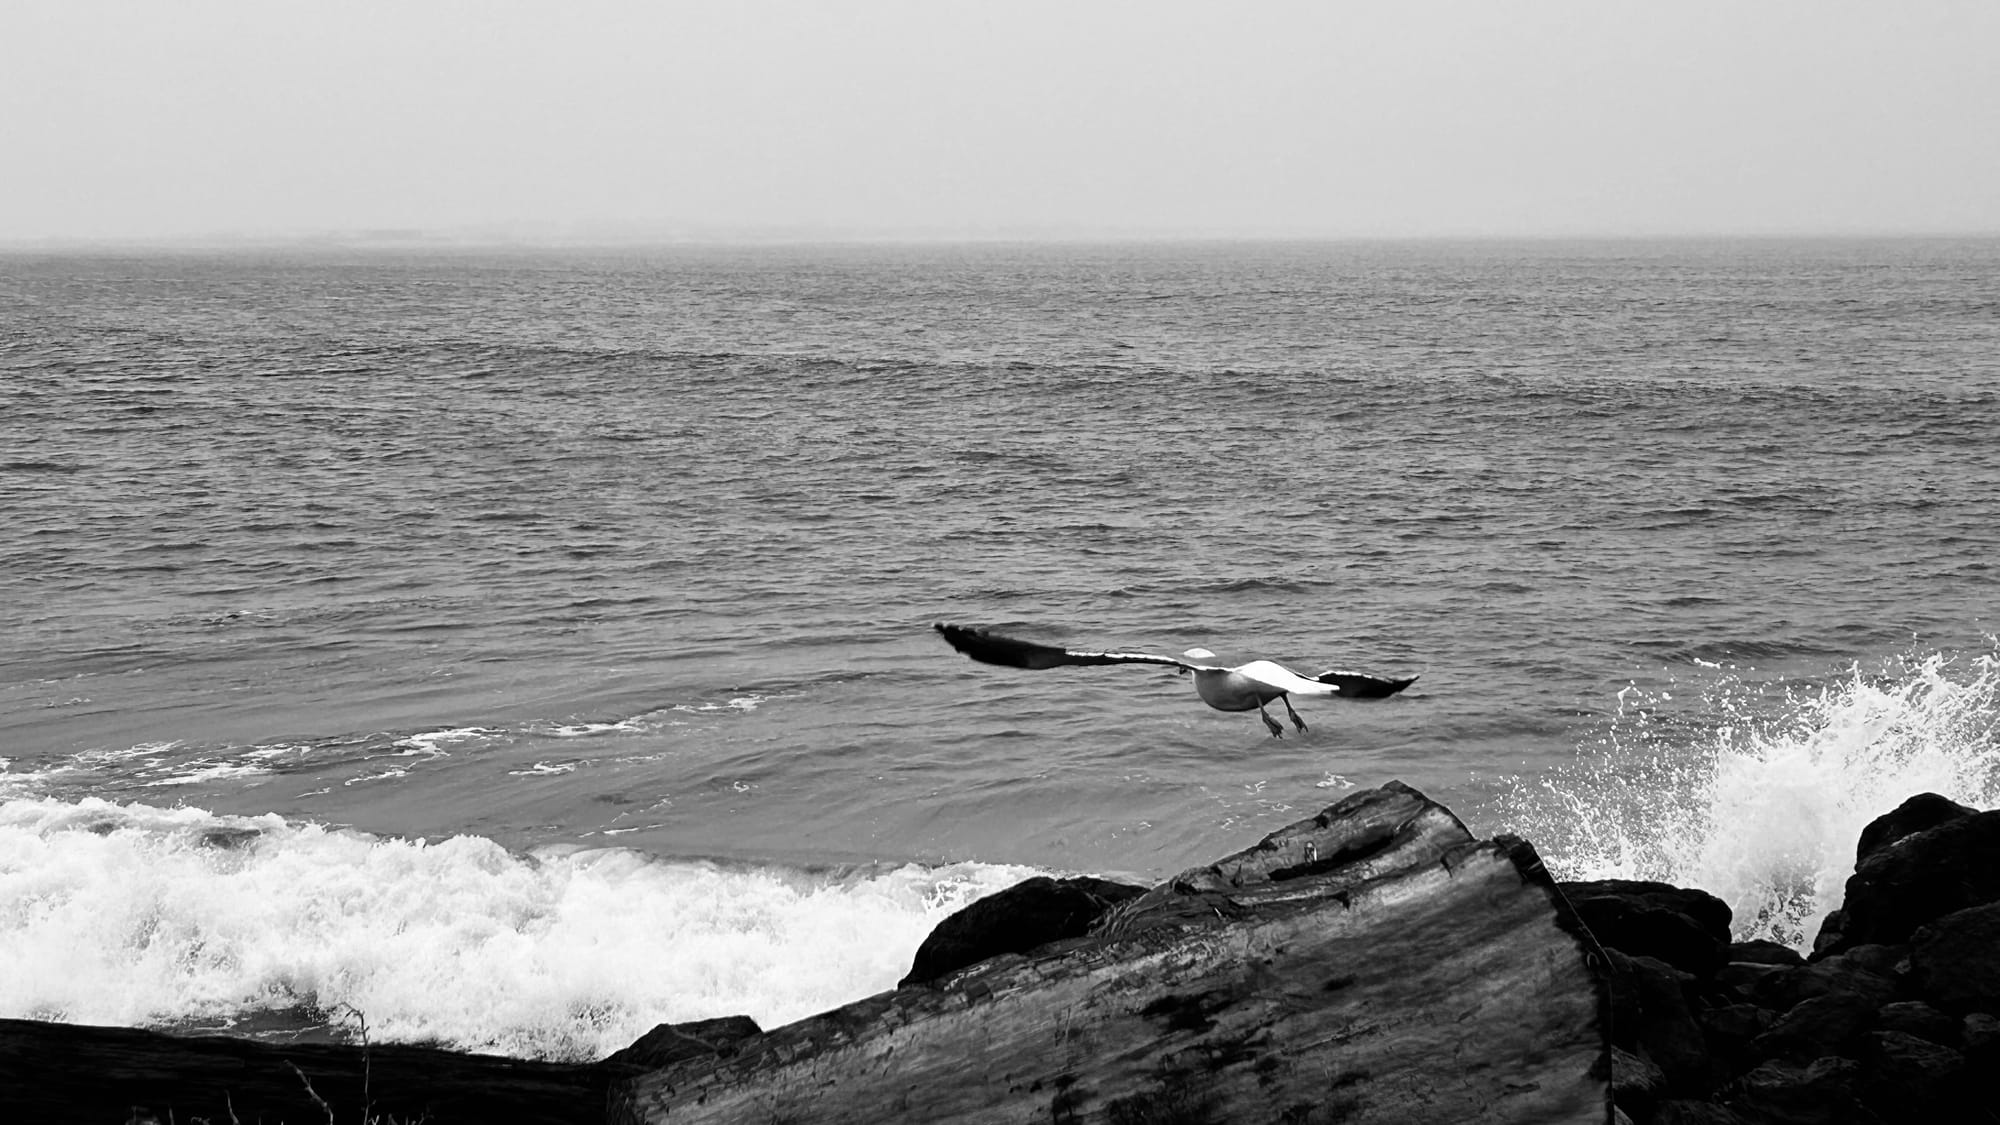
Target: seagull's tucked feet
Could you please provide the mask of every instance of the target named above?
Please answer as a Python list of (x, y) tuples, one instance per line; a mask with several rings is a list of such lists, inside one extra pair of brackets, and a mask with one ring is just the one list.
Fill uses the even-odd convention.
[(1260, 716), (1274, 738), (1283, 738), (1283, 726), (1273, 719), (1264, 709), (1260, 702), (1258, 709)]
[(1288, 697), (1281, 696), (1280, 699), (1283, 703), (1293, 724), (1299, 732), (1304, 733), (1309, 728), (1289, 702)]

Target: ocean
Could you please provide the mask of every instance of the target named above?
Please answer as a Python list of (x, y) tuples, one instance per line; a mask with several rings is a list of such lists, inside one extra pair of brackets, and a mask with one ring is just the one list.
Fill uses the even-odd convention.
[[(1807, 945), (1850, 870), (1859, 827), (1915, 791), (2000, 805), (2000, 240), (1692, 241), (660, 246), (620, 249), (352, 247), (0, 254), (0, 1016), (284, 1037), (369, 1036), (552, 1059), (598, 1058), (658, 1023), (744, 1013), (771, 1027), (893, 986), (931, 925), (969, 900), (1041, 871), (1153, 881), (1235, 850), (1360, 788), (1400, 778), (1452, 807), (1476, 833), (1526, 836), (1561, 877), (1646, 876), (1706, 887), (1731, 901), (1739, 933)], [(968, 662), (930, 629), (945, 620), (1072, 647), (1218, 655), (1422, 678), (1387, 701), (1298, 700), (1310, 730), (1271, 739), (1253, 715), (1209, 711), (1171, 670), (1140, 666), (1021, 671)]]

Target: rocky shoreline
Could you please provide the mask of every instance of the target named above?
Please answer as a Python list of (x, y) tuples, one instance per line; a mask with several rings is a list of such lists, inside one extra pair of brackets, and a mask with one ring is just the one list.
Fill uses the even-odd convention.
[(1732, 942), (1729, 907), (1701, 890), (1627, 881), (1554, 883), (1526, 841), (1473, 839), (1452, 813), (1401, 784), (1359, 792), (1242, 852), (1148, 888), (1091, 879), (1035, 879), (971, 905), (935, 928), (899, 988), (768, 1032), (742, 1017), (663, 1026), (597, 1064), (561, 1065), (400, 1046), (280, 1045), (0, 1019), (0, 1118), (8, 1121), (255, 1122), (385, 1121), (571, 1123), (702, 1121), (1405, 1122), (1868, 1123), (2000, 1121), (2000, 812), (1979, 812), (1924, 793), (1877, 819), (1862, 833), (1843, 908), (1828, 918), (1809, 957), (1771, 942)]

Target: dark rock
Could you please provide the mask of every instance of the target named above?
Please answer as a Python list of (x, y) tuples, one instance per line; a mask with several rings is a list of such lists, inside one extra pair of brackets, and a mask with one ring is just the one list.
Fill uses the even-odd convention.
[(1993, 1012), (2000, 1009), (2000, 902), (1954, 912), (1919, 930), (1913, 940), (1910, 958), (1912, 976), (1921, 997), (1945, 1011), (1961, 1015), (1973, 1011)]
[(1733, 964), (1742, 963), (1794, 967), (1805, 963), (1805, 958), (1796, 949), (1778, 942), (1765, 939), (1755, 939), (1748, 941), (1732, 943), (1728, 948), (1728, 961)]
[(1959, 1041), (1961, 1049), (1970, 1060), (2000, 1063), (2000, 1018), (1988, 1013), (1975, 1013), (1965, 1016), (1960, 1025)]
[(602, 1060), (605, 1066), (646, 1070), (705, 1054), (729, 1054), (742, 1041), (761, 1034), (761, 1028), (748, 1016), (732, 1016), (699, 1021), (659, 1025), (626, 1047)]
[(1750, 997), (1768, 994), (1775, 986), (1772, 982), (1782, 980), (1784, 976), (1798, 966), (1790, 966), (1749, 962), (1732, 962), (1720, 968), (1713, 979), (1713, 983), (1726, 991), (1742, 997)]
[(1961, 1021), (1922, 1001), (1901, 1001), (1884, 1005), (1877, 1013), (1876, 1026), (1879, 1031), (1893, 1031), (1915, 1036), (1943, 1046), (1956, 1047), (1961, 1041)]
[(1903, 944), (1921, 926), (1957, 911), (2000, 900), (2000, 810), (1962, 816), (1877, 846), (1862, 859), (1847, 882), (1843, 908), (1829, 917), (1815, 943), (1814, 958), (1831, 955), (1861, 944)]
[(1975, 815), (1978, 810), (1961, 805), (1935, 793), (1924, 793), (1910, 797), (1894, 810), (1873, 820), (1862, 830), (1857, 845), (1857, 866), (1871, 854), (1908, 836), (1968, 816)]
[(1868, 999), (1874, 1008), (1897, 1000), (1897, 985), (1893, 980), (1842, 957), (1834, 957), (1795, 968), (1778, 970), (1756, 981), (1747, 994), (1751, 1002), (1783, 1014), (1803, 1001), (1830, 994), (1856, 994)]
[(908, 975), (899, 984), (903, 986), (929, 983), (952, 972), (1002, 954), (1023, 953), (1054, 941), (1082, 937), (1096, 920), (1115, 904), (1145, 894), (1144, 888), (1093, 878), (1054, 879), (1041, 875), (967, 905), (941, 922), (919, 947)]
[(1706, 1094), (1717, 1077), (1704, 1035), (1687, 1002), (1686, 991), (1694, 978), (1654, 958), (1628, 956), (1615, 950), (1606, 950), (1611, 1007), (1613, 1044), (1648, 1060), (1660, 1068), (1666, 1078), (1666, 1092), (1677, 1095)]
[(1660, 1103), (1655, 1107), (1647, 1125), (1746, 1125), (1745, 1120), (1727, 1107), (1709, 1101), (1679, 1100), (1668, 1100)]
[(1847, 1055), (1857, 1053), (1864, 1034), (1872, 1025), (1881, 999), (1863, 992), (1841, 991), (1818, 996), (1802, 1001), (1783, 1014), (1769, 1031), (1753, 1040), (1749, 1048), (1756, 1057), (1806, 1063), (1826, 1055)]
[(1650, 1060), (1613, 1046), (1611, 1053), (1611, 1088), (1616, 1107), (1639, 1119), (1650, 1119), (1651, 1109), (1666, 1092), (1668, 1081), (1664, 1072)]
[(1848, 964), (1862, 970), (1879, 975), (1887, 979), (1899, 978), (1908, 971), (1909, 947), (1905, 945), (1862, 944), (1851, 947), (1837, 957)]
[(1929, 1122), (1951, 1120), (1950, 1108), (1961, 1103), (1960, 1081), (1965, 1063), (1958, 1052), (1921, 1038), (1896, 1031), (1877, 1031), (1870, 1036), (1864, 1055), (1868, 1065), (1863, 1088), (1864, 1101), (1889, 1121)]
[(1769, 1061), (1733, 1083), (1728, 1104), (1745, 1122), (1755, 1125), (1882, 1125), (1882, 1119), (1863, 1104), (1858, 1094), (1864, 1078), (1860, 1062), (1843, 1058), (1826, 1056), (1807, 1065)]
[(263, 833), (260, 829), (243, 827), (215, 827), (203, 831), (198, 838), (199, 845), (220, 850), (235, 850), (246, 847), (261, 837)]
[(1596, 880), (1558, 883), (1558, 888), (1574, 904), (1586, 899), (1621, 898), (1685, 916), (1712, 938), (1725, 946), (1730, 942), (1733, 914), (1728, 905), (1713, 895), (1700, 889), (1682, 888), (1660, 882), (1636, 880)]
[(1619, 950), (1631, 956), (1655, 958), (1704, 980), (1712, 976), (1727, 960), (1726, 932), (1722, 941), (1689, 914), (1655, 905), (1643, 896), (1609, 895), (1569, 896), (1579, 918), (1603, 946)]
[(1988, 1013), (1973, 1013), (1961, 1022), (1959, 1049), (1966, 1062), (1966, 1086), (1976, 1094), (1985, 1105), (1995, 1108), (1990, 1119), (2000, 1121), (2000, 1019)]
[(1708, 1009), (1697, 1013), (1695, 1019), (1704, 1034), (1711, 1057), (1728, 1073), (1740, 1073), (1761, 1059), (1752, 1052), (1751, 1043), (1771, 1028), (1778, 1020), (1777, 1014), (1749, 1003), (1737, 1003)]

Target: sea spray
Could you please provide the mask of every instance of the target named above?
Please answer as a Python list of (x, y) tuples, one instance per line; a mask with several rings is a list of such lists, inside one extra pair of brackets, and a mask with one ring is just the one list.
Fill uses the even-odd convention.
[(1815, 686), (1780, 683), (1758, 686), (1726, 673), (1677, 702), (1672, 691), (1622, 691), (1610, 734), (1568, 766), (1531, 781), (1514, 777), (1505, 805), (1513, 829), (1535, 841), (1559, 879), (1646, 878), (1708, 890), (1731, 905), (1737, 939), (1765, 938), (1808, 949), (1826, 914), (1839, 906), (1855, 861), (1855, 843), (1864, 825), (1915, 793), (1934, 792), (1980, 809), (2000, 802), (2000, 657), (1933, 655), (1869, 673), (1857, 666), (1833, 682)]
[(39, 799), (0, 803), (0, 997), (0, 1016), (121, 1025), (219, 1024), (273, 1010), (360, 1011), (378, 1041), (437, 1041), (455, 1047), (550, 1059), (592, 1059), (623, 1046), (658, 1023), (742, 1013), (772, 1027), (893, 986), (931, 926), (964, 903), (1035, 873), (1027, 869), (970, 863), (866, 869), (842, 874), (665, 860), (622, 849), (548, 850), (523, 856), (471, 835), (434, 842), (384, 838), (270, 817), (220, 817), (196, 808)]

